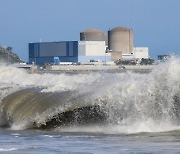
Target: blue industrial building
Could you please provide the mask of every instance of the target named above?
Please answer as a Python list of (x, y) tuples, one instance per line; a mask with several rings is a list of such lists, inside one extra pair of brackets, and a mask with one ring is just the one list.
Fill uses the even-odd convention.
[(30, 64), (33, 62), (37, 64), (54, 63), (54, 57), (59, 57), (59, 60), (65, 62), (77, 62), (78, 60), (78, 41), (65, 41), (61, 42), (47, 42), (33, 43), (29, 43), (29, 62)]
[(111, 56), (107, 56), (105, 52), (105, 42), (103, 41), (62, 41), (60, 42), (43, 42), (33, 43), (29, 43), (29, 62), (31, 65), (34, 61), (35, 64), (46, 64), (51, 63), (51, 64), (55, 62), (55, 60), (59, 59), (60, 62), (71, 62), (75, 63), (82, 62), (87, 62), (91, 60), (110, 61), (111, 61)]

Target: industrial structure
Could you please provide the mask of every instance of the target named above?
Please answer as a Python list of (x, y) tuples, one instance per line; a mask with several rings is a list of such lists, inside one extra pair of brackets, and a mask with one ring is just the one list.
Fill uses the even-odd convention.
[(149, 58), (149, 54), (148, 47), (134, 47), (132, 52), (130, 53), (128, 53), (122, 54), (122, 60), (133, 60), (148, 59)]
[(76, 41), (70, 41), (68, 42), (43, 42), (33, 43), (29, 43), (29, 61), (30, 65), (33, 61), (36, 64), (53, 63), (54, 61), (54, 57), (59, 57), (60, 59), (60, 60), (69, 62), (70, 61), (75, 62), (73, 61), (77, 61), (78, 54), (78, 50), (77, 45), (78, 47), (78, 42)]
[(107, 35), (101, 31), (97, 29), (88, 29), (83, 32), (80, 32), (80, 41), (71, 41), (51, 42), (47, 42), (29, 43), (29, 63), (33, 62), (37, 64), (52, 63), (65, 62), (80, 63), (94, 61), (102, 61), (107, 62), (107, 61), (130, 60), (149, 59), (148, 51), (148, 47), (134, 47), (134, 37), (133, 30), (125, 27), (116, 27), (109, 30)]
[(158, 60), (161, 62), (163, 62), (167, 60), (171, 59), (171, 55), (158, 55)]
[(58, 60), (61, 62), (71, 62), (75, 63), (93, 61), (111, 61), (111, 56), (105, 53), (105, 41), (63, 41), (61, 42), (45, 42), (33, 43), (29, 43), (29, 63), (44, 64), (51, 63), (51, 64)]
[(129, 29), (125, 27), (118, 27), (114, 28), (108, 31), (108, 47), (111, 52), (112, 50), (112, 60), (114, 60), (114, 61), (118, 59), (120, 59), (122, 58), (122, 54), (131, 53), (132, 53), (134, 45), (134, 38), (132, 29)]
[(108, 36), (99, 30), (97, 29), (88, 29), (83, 32), (80, 33), (80, 40), (83, 41), (105, 41), (106, 43), (107, 48), (107, 52), (111, 52), (112, 60), (115, 61), (119, 59), (122, 59), (122, 55), (125, 54), (129, 54), (133, 52), (134, 42), (133, 30), (125, 27), (116, 27), (108, 31)]
[(80, 41), (105, 41), (106, 46), (107, 44), (107, 38), (106, 34), (97, 29), (88, 29), (83, 32), (80, 32)]

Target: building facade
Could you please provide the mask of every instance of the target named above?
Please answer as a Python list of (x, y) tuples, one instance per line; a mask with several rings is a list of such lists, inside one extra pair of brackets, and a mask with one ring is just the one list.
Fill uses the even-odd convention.
[(148, 59), (149, 57), (149, 51), (148, 47), (134, 47), (133, 52), (136, 60), (137, 59), (143, 59), (141, 58), (145, 59)]
[(110, 56), (104, 51), (106, 50), (105, 47), (105, 41), (79, 41), (78, 50), (78, 61), (81, 62), (87, 62), (91, 60), (92, 61), (111, 61), (111, 56)]
[(135, 60), (144, 59), (148, 59), (149, 57), (148, 47), (134, 47), (132, 52), (130, 53), (128, 53), (122, 54), (122, 60)]
[(43, 64), (54, 63), (54, 57), (59, 57), (59, 61), (62, 62), (71, 62), (76, 63), (80, 62), (99, 61), (111, 61), (111, 57), (110, 55), (106, 55), (105, 48), (105, 41), (64, 41), (60, 42), (45, 42), (33, 43), (29, 43), (29, 62), (31, 65), (34, 61), (35, 64)]

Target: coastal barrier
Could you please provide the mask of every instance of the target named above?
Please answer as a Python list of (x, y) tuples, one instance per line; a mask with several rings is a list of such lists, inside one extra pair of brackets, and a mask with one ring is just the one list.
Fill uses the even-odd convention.
[(80, 72), (95, 71), (100, 71), (117, 72), (124, 72), (128, 71), (139, 72), (150, 72), (153, 68), (155, 66), (151, 65), (133, 65), (135, 66), (131, 65), (124, 65), (126, 66), (122, 65), (49, 65), (49, 67), (48, 65), (44, 71), (46, 72), (51, 71), (51, 72), (55, 71), (72, 72), (78, 72), (82, 71)]

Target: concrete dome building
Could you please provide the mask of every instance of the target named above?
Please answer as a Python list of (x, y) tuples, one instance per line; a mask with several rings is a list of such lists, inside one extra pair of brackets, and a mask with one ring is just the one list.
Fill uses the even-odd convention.
[(134, 41), (133, 30), (131, 29), (129, 29), (125, 27), (118, 27), (114, 28), (108, 31), (108, 46), (109, 50), (112, 50), (112, 60), (114, 60), (114, 61), (122, 58), (122, 54), (131, 53), (133, 51)]
[(88, 29), (86, 30), (85, 31), (80, 33), (80, 41), (105, 41), (107, 45), (107, 37), (104, 33), (97, 29)]

